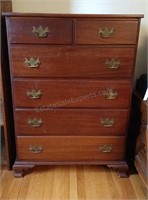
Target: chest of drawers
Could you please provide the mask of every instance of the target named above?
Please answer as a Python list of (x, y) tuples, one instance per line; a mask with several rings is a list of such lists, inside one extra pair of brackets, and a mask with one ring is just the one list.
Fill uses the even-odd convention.
[(6, 22), (9, 52), (11, 80), (13, 103), (17, 157), (13, 167), (15, 177), (21, 177), (28, 168), (32, 168), (36, 165), (77, 164), (89, 164), (106, 165), (118, 169), (119, 177), (127, 177), (126, 172), (128, 169), (124, 154), (125, 154), (128, 120), (132, 88), (132, 84), (140, 24), (141, 15), (98, 15), (54, 14), (24, 14), (6, 13)]

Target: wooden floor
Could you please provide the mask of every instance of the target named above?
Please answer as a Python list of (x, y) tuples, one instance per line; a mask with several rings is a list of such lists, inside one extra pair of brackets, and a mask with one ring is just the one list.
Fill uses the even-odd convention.
[(23, 200), (23, 199), (32, 200), (93, 200), (104, 199), (108, 200), (115, 199), (117, 200), (124, 199), (124, 200), (131, 199), (133, 200), (138, 199), (140, 200), (147, 199), (147, 192), (145, 187), (140, 179), (138, 174), (130, 175), (130, 178), (118, 178), (116, 172), (104, 166), (43, 166), (39, 167), (39, 166), (33, 169), (31, 173), (30, 173), (23, 178), (13, 178), (12, 172), (5, 170), (1, 170), (1, 181), (0, 200), (14, 200), (18, 199)]

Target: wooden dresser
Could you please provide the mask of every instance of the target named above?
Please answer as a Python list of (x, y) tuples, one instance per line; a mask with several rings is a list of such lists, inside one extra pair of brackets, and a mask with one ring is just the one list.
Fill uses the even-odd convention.
[(126, 136), (130, 106), (134, 67), (135, 63), (138, 39), (141, 15), (93, 15), (61, 14), (27, 14), (5, 13), (6, 20), (11, 76), (16, 142), (17, 157), (13, 168), (15, 177), (21, 177), (27, 169), (34, 167), (36, 165), (77, 164), (90, 164), (105, 165), (117, 169), (120, 177), (127, 177), (126, 173), (128, 166), (125, 160)]

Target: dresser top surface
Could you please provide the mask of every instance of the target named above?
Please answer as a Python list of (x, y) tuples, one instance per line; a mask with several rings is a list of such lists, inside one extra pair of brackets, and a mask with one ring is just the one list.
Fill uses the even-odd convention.
[(70, 14), (64, 13), (66, 14), (62, 13), (61, 14), (55, 13), (49, 13), (51, 14), (47, 13), (18, 13), (10, 12), (6, 12), (2, 14), (3, 16), (16, 17), (56, 17), (56, 18), (60, 17), (75, 18), (73, 17), (80, 18), (123, 18), (127, 19), (138, 18), (142, 18), (145, 16), (142, 14)]

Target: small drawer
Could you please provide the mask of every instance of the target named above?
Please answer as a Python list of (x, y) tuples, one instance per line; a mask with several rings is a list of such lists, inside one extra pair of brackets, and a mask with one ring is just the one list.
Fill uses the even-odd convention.
[(57, 109), (53, 110), (49, 108), (40, 109), (24, 109), (26, 110), (20, 109), (15, 109), (15, 130), (18, 135), (33, 135), (37, 136), (39, 135), (43, 136), (48, 135), (52, 136), (55, 135), (89, 135), (91, 136), (96, 135), (100, 135), (104, 136), (109, 135), (111, 136), (124, 135), (126, 130), (126, 126), (128, 114), (128, 110), (111, 110), (103, 109), (105, 110), (93, 109)]
[(23, 108), (30, 107), (50, 107), (54, 108), (65, 107), (95, 107), (106, 108), (111, 107), (118, 108), (122, 107), (127, 108), (130, 103), (131, 81), (127, 80), (104, 80), (92, 79), (94, 80), (86, 79), (37, 79), (33, 78), (27, 79), (18, 79), (14, 79), (12, 83), (13, 91), (13, 101), (15, 107), (25, 107)]
[(138, 25), (138, 21), (127, 21), (109, 20), (77, 20), (76, 25), (76, 44), (136, 44), (137, 40)]
[(89, 137), (89, 136), (84, 137), (76, 136), (68, 136), (62, 137), (58, 136), (54, 137), (50, 136), (38, 137), (25, 136), (25, 137), (18, 136), (17, 139), (17, 160), (32, 161), (46, 161), (57, 162), (64, 161), (68, 162), (73, 161), (89, 161), (93, 162), (98, 161), (114, 161), (121, 160), (123, 159), (124, 147), (124, 137), (101, 137), (93, 136)]
[(20, 18), (12, 17), (7, 17), (6, 20), (7, 25), (8, 29), (8, 38), (10, 43), (26, 43), (47, 44), (71, 44), (72, 42), (72, 20), (68, 19), (64, 19), (46, 18), (42, 18), (36, 17), (37, 18), (28, 17), (18, 17)]
[(10, 55), (11, 59), (11, 67), (12, 75), (16, 77), (131, 77), (133, 73), (134, 59), (135, 49), (133, 48), (103, 47), (74, 47), (76, 48), (70, 47), (50, 47), (46, 45), (11, 45), (10, 47), (11, 51)]

